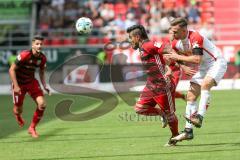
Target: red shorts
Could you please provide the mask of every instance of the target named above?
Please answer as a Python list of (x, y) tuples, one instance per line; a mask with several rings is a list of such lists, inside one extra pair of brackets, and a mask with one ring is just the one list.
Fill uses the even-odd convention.
[[(174, 95), (175, 91), (170, 91), (170, 90), (165, 93), (167, 94), (159, 94), (157, 95), (151, 94), (151, 90), (150, 92), (146, 86), (140, 96), (139, 101), (138, 99), (137, 104), (145, 105), (151, 107), (155, 107), (157, 103), (161, 109), (164, 113), (174, 113), (175, 111), (175, 99)], [(146, 94), (149, 94), (149, 96), (146, 96)]]
[(19, 94), (15, 93), (13, 89), (14, 88), (13, 84), (12, 87), (13, 103), (17, 106), (22, 106), (23, 104), (24, 98), (27, 92), (35, 101), (37, 97), (42, 96), (43, 96), (43, 92), (37, 80), (35, 78), (33, 81), (27, 84), (21, 85), (19, 85), (19, 86), (21, 90), (21, 94)]

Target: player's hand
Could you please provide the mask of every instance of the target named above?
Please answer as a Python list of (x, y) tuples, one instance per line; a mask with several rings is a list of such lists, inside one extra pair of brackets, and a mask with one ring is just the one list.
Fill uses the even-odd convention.
[(50, 90), (46, 87), (44, 87), (44, 89), (50, 97), (51, 93)]
[(192, 76), (196, 74), (196, 71), (194, 70), (190, 67), (183, 65), (181, 65), (181, 67), (184, 73), (189, 76)]
[(14, 86), (14, 87), (13, 91), (14, 89), (14, 93), (19, 94), (21, 94), (21, 90), (19, 86)]
[(171, 74), (173, 74), (172, 69), (168, 66), (167, 65), (167, 70), (165, 74), (166, 77), (168, 77), (172, 78), (173, 75)]
[(167, 59), (178, 60), (179, 58), (178, 59), (179, 55), (175, 52), (171, 52), (170, 54), (166, 54), (164, 55)]

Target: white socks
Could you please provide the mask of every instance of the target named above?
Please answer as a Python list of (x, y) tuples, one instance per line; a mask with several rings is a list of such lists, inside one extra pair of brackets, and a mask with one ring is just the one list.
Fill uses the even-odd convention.
[(209, 92), (211, 91), (206, 90), (202, 90), (201, 93), (201, 95), (199, 103), (198, 114), (199, 114), (204, 117), (205, 114), (207, 109), (207, 106), (209, 102), (210, 97), (210, 93)]
[[(187, 101), (186, 111), (186, 115), (185, 116), (189, 118), (190, 118), (191, 115), (197, 112), (197, 105), (196, 101), (193, 102)], [(193, 125), (190, 123), (186, 121), (185, 128), (193, 128)]]

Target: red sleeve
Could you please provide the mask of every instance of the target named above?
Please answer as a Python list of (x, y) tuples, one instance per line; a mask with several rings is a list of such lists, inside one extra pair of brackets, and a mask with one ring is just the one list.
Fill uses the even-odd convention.
[(177, 47), (176, 46), (178, 41), (174, 39), (171, 44), (172, 48), (176, 51), (178, 51)]
[(162, 53), (164, 50), (165, 45), (166, 47), (166, 43), (160, 42), (154, 42), (154, 47), (157, 51), (157, 53), (162, 54)]
[(193, 32), (191, 36), (190, 37), (191, 42), (193, 50), (195, 48), (203, 48), (203, 37), (197, 32)]
[(47, 60), (45, 55), (42, 55), (42, 60), (40, 64), (40, 69), (42, 69), (46, 68), (46, 62)]
[(15, 63), (16, 64), (18, 65), (23, 63), (24, 62), (28, 60), (31, 55), (29, 51), (27, 50), (22, 51), (19, 55), (18, 55), (16, 60)]
[(147, 42), (143, 44), (142, 48), (149, 54), (160, 54), (158, 53), (162, 54), (164, 47), (164, 46), (162, 42)]

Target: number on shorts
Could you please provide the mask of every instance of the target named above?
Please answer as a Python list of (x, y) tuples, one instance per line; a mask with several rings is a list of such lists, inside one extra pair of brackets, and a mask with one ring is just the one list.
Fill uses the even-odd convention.
[(15, 103), (18, 103), (19, 98), (17, 94), (15, 97)]

